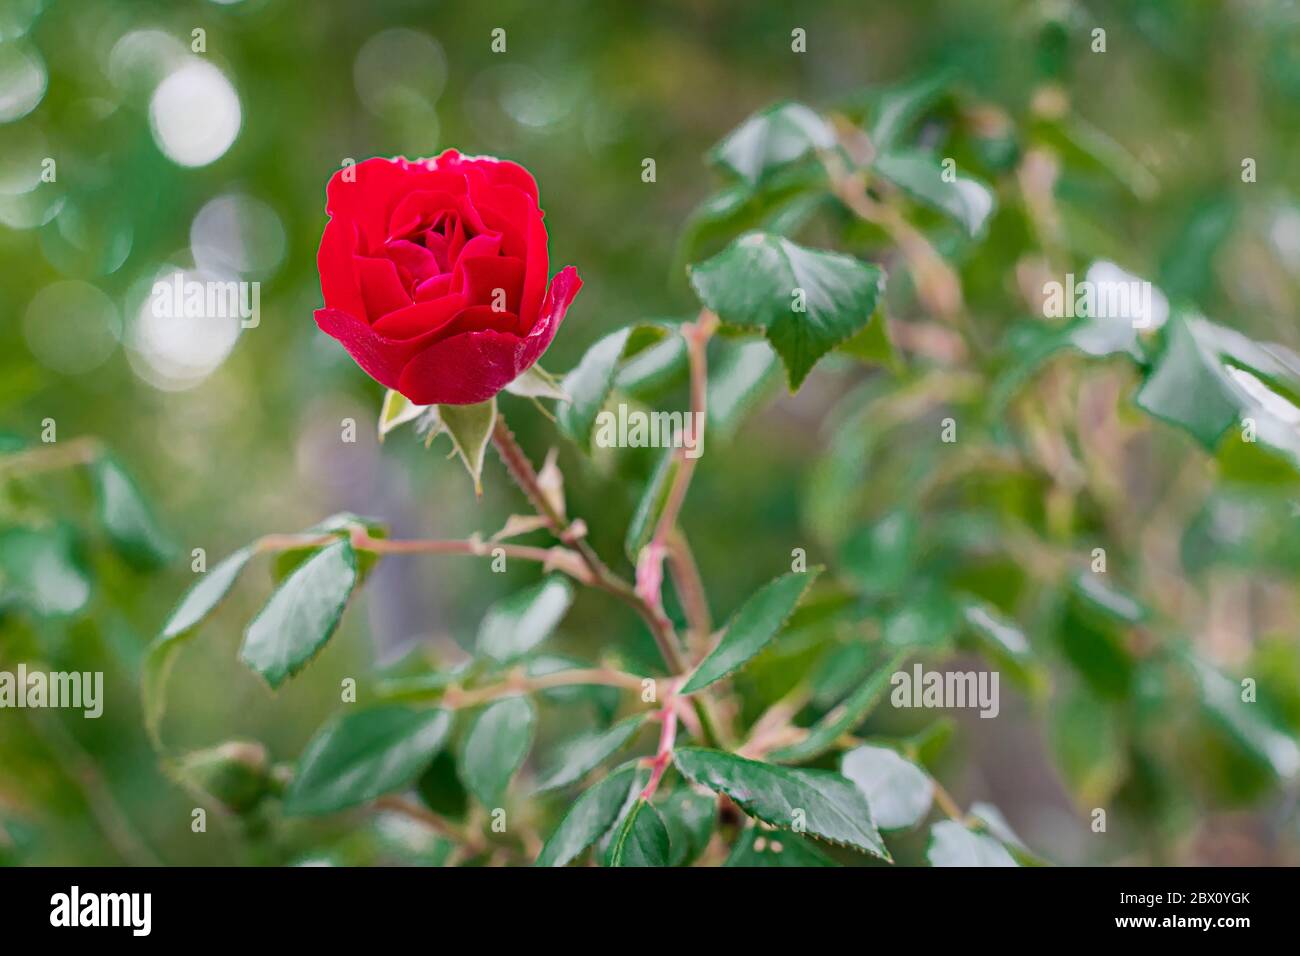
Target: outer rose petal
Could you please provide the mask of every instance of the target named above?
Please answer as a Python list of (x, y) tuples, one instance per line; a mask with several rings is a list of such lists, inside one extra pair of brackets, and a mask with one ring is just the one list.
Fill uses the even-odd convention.
[(324, 332), (339, 341), (363, 370), (375, 380), (389, 388), (397, 388), (402, 368), (436, 336), (438, 328), (409, 339), (393, 339), (378, 333), (361, 319), (336, 309), (315, 310), (314, 316), (319, 328)]
[(535, 363), (549, 345), (583, 283), (573, 266), (569, 266), (556, 275), (552, 281), (536, 322), (528, 335), (524, 337), (490, 330), (467, 332), (434, 342), (409, 361), (401, 372), (396, 389), (415, 404), (472, 404), (488, 400)]
[(339, 219), (331, 219), (326, 225), (318, 253), (317, 260), (325, 308), (342, 310), (361, 318), (366, 318), (365, 308), (353, 262), (356, 239), (355, 229), (351, 224)]

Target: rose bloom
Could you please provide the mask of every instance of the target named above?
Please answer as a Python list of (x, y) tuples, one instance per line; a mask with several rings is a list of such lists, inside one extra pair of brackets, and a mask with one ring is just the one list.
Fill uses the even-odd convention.
[(547, 235), (534, 178), (518, 164), (489, 157), (468, 157), (449, 149), (433, 160), (370, 159), (335, 174), (327, 186), (327, 223), (317, 258), (325, 307), (314, 313), (319, 328), (339, 341), (369, 376), (417, 404), (468, 404), (486, 401), (535, 363), (549, 345), (582, 283), (573, 267), (560, 270), (548, 287)]

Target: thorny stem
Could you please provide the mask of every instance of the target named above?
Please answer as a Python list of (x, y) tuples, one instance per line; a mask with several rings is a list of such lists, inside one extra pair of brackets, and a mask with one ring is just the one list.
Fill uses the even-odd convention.
[(661, 731), (656, 754), (651, 763), (651, 775), (641, 794), (641, 799), (649, 801), (653, 797), (666, 770), (672, 759), (675, 743), (678, 714), (677, 707), (677, 693), (679, 682), (674, 682), (667, 695), (663, 707), (658, 716), (661, 721)]
[(544, 493), (535, 470), (502, 417), (498, 415), (493, 434), (493, 440), (512, 478), (525, 494), (539, 514), (546, 519), (551, 533), (564, 544), (574, 549), (591, 574), (590, 585), (612, 594), (632, 607), (645, 620), (668, 667), (674, 673), (680, 673), (685, 667), (671, 623), (661, 610), (647, 603), (630, 584), (610, 570), (586, 541), (573, 530), (576, 523), (570, 524)]
[[(674, 532), (699, 458), (688, 456), (682, 447), (674, 452), (679, 462), (650, 542), (638, 557), (638, 596), (654, 615), (665, 620), (660, 591), (662, 576), (661, 563), (668, 551), (670, 537)], [(707, 310), (703, 310), (696, 322), (683, 325), (681, 331), (687, 343), (691, 377), (691, 420), (696, 423), (695, 446), (702, 447), (707, 409), (707, 343), (718, 323), (717, 317)], [(675, 673), (681, 673), (685, 667), (678, 650), (675, 634), (673, 640), (674, 653), (679, 663), (671, 665)], [(679, 547), (686, 547), (685, 538), (681, 537)]]
[[(488, 556), (498, 549), (507, 557), (542, 563), (548, 569), (559, 569), (584, 584), (595, 585), (588, 568), (577, 552), (560, 546), (545, 548), (490, 541), (486, 542), (476, 537), (468, 539), (389, 539), (372, 537), (361, 528), (353, 528), (349, 539), (354, 548), (380, 554), (455, 554), (477, 556)], [(254, 546), (261, 551), (279, 551), (323, 546), (339, 539), (335, 534), (306, 535), (302, 534), (275, 534), (261, 537)]]
[[(690, 666), (683, 652), (674, 628), (663, 609), (658, 587), (661, 570), (653, 567), (648, 579), (642, 577), (643, 568), (638, 568), (638, 583), (645, 579), (655, 583), (651, 589), (634, 587), (608, 569), (595, 552), (543, 492), (537, 475), (503, 418), (498, 416), (492, 438), (510, 474), (560, 541), (576, 550), (592, 575), (592, 586), (605, 590), (631, 606), (645, 621), (671, 674), (684, 675)], [(695, 565), (684, 536), (680, 536), (676, 525), (698, 459), (683, 455), (652, 538), (640, 560), (662, 561), (671, 539), (692, 569)], [(687, 342), (691, 373), (691, 408), (693, 421), (702, 423), (707, 410), (707, 344), (720, 320), (711, 311), (703, 310), (695, 322), (684, 325), (681, 331)], [(692, 696), (692, 701), (705, 741), (727, 743), (707, 694)], [(702, 622), (707, 636), (707, 608), (700, 585), (698, 602), (692, 597), (687, 599), (692, 630), (698, 630)], [(700, 447), (702, 432), (695, 435), (696, 447)], [(687, 573), (679, 562), (674, 573)]]
[(446, 688), (440, 700), (440, 706), (449, 709), (471, 708), (501, 697), (515, 694), (535, 692), (559, 687), (579, 685), (601, 685), (636, 691), (641, 690), (642, 678), (632, 674), (610, 668), (590, 668), (569, 670), (527, 678), (520, 670), (515, 672), (503, 682), (483, 687), (465, 690), (455, 686)]

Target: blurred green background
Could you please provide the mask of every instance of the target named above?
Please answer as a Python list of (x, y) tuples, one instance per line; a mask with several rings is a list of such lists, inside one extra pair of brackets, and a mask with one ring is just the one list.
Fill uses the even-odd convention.
[[(1296, 349), (1300, 281), (1300, 16), (1294, 3), (863, 2), (793, 3), (347, 3), (4, 0), (0, 29), (0, 424), (13, 442), (37, 443), (49, 418), (61, 443), (92, 435), (110, 447), (150, 500), (175, 557), (157, 570), (133, 568), (105, 548), (85, 475), (69, 469), (3, 485), (0, 524), (66, 528), (91, 591), (73, 614), (37, 614), (16, 599), (0, 601), (0, 669), (22, 660), (107, 673), (106, 715), (94, 722), (61, 712), (0, 711), (0, 859), (38, 863), (247, 862), (243, 842), (190, 833), (191, 799), (158, 770), (137, 703), (141, 654), (190, 580), (190, 551), (205, 548), (209, 565), (265, 532), (299, 530), (341, 509), (382, 518), (396, 537), (450, 537), (494, 529), (523, 504), (493, 457), (477, 504), (461, 467), (398, 432), (380, 446), (372, 428), (382, 393), (313, 322), (325, 182), (346, 158), (432, 155), (447, 147), (515, 159), (536, 174), (549, 227), (552, 270), (575, 263), (586, 284), (543, 364), (562, 373), (603, 333), (645, 316), (690, 316), (696, 308), (680, 269), (683, 224), (716, 185), (703, 154), (752, 111), (782, 98), (851, 111), (877, 88), (946, 70), (959, 100), (1023, 146), (1038, 97), (1058, 97), (1093, 133), (1091, 163), (1055, 185), (1070, 261), (1108, 257), (1228, 326)], [(1049, 699), (1005, 696), (1000, 720), (964, 720), (937, 773), (961, 801), (993, 800), (1034, 848), (1057, 862), (1300, 863), (1293, 784), (1260, 783), (1169, 713), (1160, 733), (1190, 735), (1161, 768), (1127, 747), (1084, 760), (1101, 792), (1128, 786), (1134, 828), (1123, 846), (1091, 840), (1051, 739)], [(521, 566), (502, 576), (463, 558), (386, 559), (310, 671), (274, 695), (235, 659), (241, 631), (271, 589), (265, 570), (256, 567), (176, 663), (164, 738), (179, 750), (250, 737), (287, 762), (338, 704), (338, 683), (422, 645), (468, 644), (485, 607), (537, 573)], [(887, 508), (891, 476), (871, 469), (840, 484), (810, 463), (830, 445), (832, 411), (843, 396), (884, 373), (829, 361), (795, 398), (781, 393), (730, 442), (706, 456), (685, 514), (718, 620), (805, 546), (814, 561), (843, 543), (836, 537)], [(1300, 726), (1295, 538), (1264, 562), (1253, 539), (1242, 544), (1248, 559), (1184, 582), (1178, 538), (1190, 516), (1179, 511), (1162, 541), (1167, 565), (1146, 565), (1143, 588), (1217, 663), (1268, 683), (1271, 720)], [(555, 443), (572, 502), (602, 554), (616, 558), (650, 457), (604, 453), (592, 468), (528, 402), (503, 396), (503, 410), (536, 461)], [(1036, 250), (1023, 219), (1006, 215), (959, 265), (976, 329), (991, 350), (1024, 314), (1015, 271)], [(261, 282), (261, 325), (152, 319), (142, 307), (156, 277), (194, 268)], [(1130, 494), (1093, 528), (1124, 531), (1185, 471), (1211, 468), (1182, 436), (1161, 432), (1105, 464)], [(612, 646), (635, 662), (653, 653), (637, 622), (603, 598), (583, 595), (563, 627), (559, 649), (591, 657)], [(348, 832), (343, 821), (292, 831), (256, 860), (303, 859)], [(973, 490), (1037, 525), (1046, 493), (1034, 484)], [(986, 177), (1014, 187), (1010, 166), (985, 158)], [(1109, 396), (1130, 390), (1131, 378), (1109, 369)], [(1241, 158), (1256, 159), (1258, 182), (1240, 184)], [(1105, 54), (1088, 50), (1093, 26), (1108, 30)], [(807, 30), (807, 53), (790, 52), (791, 28)], [(506, 53), (491, 52), (493, 29), (506, 30)], [(356, 443), (339, 440), (345, 419), (356, 420)], [(656, 182), (641, 181), (645, 157), (656, 159)], [(1133, 687), (1123, 706), (1142, 708), (1142, 688)], [(872, 256), (871, 236), (848, 250)]]

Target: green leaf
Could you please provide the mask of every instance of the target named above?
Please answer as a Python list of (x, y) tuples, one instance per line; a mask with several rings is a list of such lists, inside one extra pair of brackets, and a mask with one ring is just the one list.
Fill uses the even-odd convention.
[(1018, 864), (1000, 842), (987, 835), (975, 833), (955, 821), (942, 821), (931, 827), (931, 839), (927, 852), (927, 858), (933, 867), (1012, 867)]
[(876, 823), (882, 830), (908, 829), (923, 820), (928, 813), (932, 802), (934, 789), (932, 779), (923, 771), (888, 747), (861, 746), (843, 755), (840, 766), (841, 774), (855, 784), (866, 799)]
[(245, 547), (229, 555), (209, 571), (202, 573), (182, 598), (165, 623), (161, 632), (161, 638), (169, 640), (184, 636), (188, 632), (197, 627), (228, 593), (241, 572), (256, 551), (251, 547)]
[(1074, 590), (1090, 607), (1124, 624), (1140, 624), (1149, 617), (1148, 609), (1133, 597), (1119, 590), (1107, 582), (1104, 574), (1088, 571), (1082, 571), (1073, 578)]
[(952, 181), (945, 181), (943, 168), (935, 158), (926, 152), (917, 150), (901, 150), (878, 154), (873, 163), (873, 168), (882, 176), (901, 188), (914, 199), (943, 213), (961, 225), (970, 238), (982, 237), (996, 204), (994, 194), (986, 184), (971, 177), (955, 174)]
[(444, 710), (422, 710), (399, 706), (383, 706), (339, 716), (326, 724), (308, 744), (300, 760), (298, 770), (285, 798), (285, 812), (292, 815), (313, 815), (331, 813), (371, 801), (380, 796), (410, 786), (420, 777), (446, 742), (453, 718)]
[(729, 437), (737, 430), (747, 413), (761, 402), (770, 392), (778, 377), (779, 358), (766, 341), (757, 340), (734, 343), (722, 343), (722, 353), (717, 361), (711, 363), (707, 386), (708, 437), (712, 439)]
[(1062, 120), (1041, 122), (1036, 125), (1036, 136), (1048, 142), (1062, 159), (1066, 167), (1081, 171), (1095, 170), (1105, 172), (1139, 199), (1150, 199), (1159, 192), (1159, 180), (1134, 156), (1124, 146), (1104, 132), (1073, 113)]
[(900, 508), (889, 512), (873, 523), (862, 528), (845, 541), (841, 549), (841, 560), (854, 583), (869, 597), (878, 597), (896, 593), (906, 584), (912, 573), (917, 551), (918, 521), (914, 513)]
[(531, 745), (536, 719), (535, 707), (527, 697), (513, 696), (494, 701), (483, 708), (476, 714), (462, 743), (460, 754), (460, 772), (466, 788), (488, 809), (498, 807), (512, 777), (523, 763)]
[(1159, 277), (1161, 285), (1177, 300), (1204, 301), (1218, 286), (1216, 263), (1221, 261), (1223, 247), (1231, 235), (1238, 216), (1238, 203), (1235, 190), (1229, 188), (1225, 192), (1196, 197), (1183, 221), (1179, 225), (1160, 256)]
[(622, 363), (614, 377), (614, 388), (640, 401), (653, 404), (654, 399), (661, 397), (678, 384), (686, 381), (689, 375), (688, 348), (684, 338), (679, 335), (673, 335), (643, 349), (639, 353)]
[(675, 750), (674, 761), (680, 772), (693, 782), (727, 795), (748, 814), (772, 826), (808, 833), (834, 843), (849, 846), (887, 860), (891, 859), (876, 828), (866, 801), (854, 785), (839, 774), (828, 771), (787, 768), (750, 760), (719, 751), (688, 747)]
[(772, 752), (768, 757), (776, 762), (793, 763), (809, 760), (829, 750), (843, 734), (851, 731), (861, 723), (884, 695), (893, 675), (906, 660), (910, 652), (904, 650), (888, 660), (848, 698), (829, 712), (812, 728), (803, 740)]
[(812, 693), (811, 702), (820, 709), (830, 707), (849, 693), (872, 672), (873, 650), (867, 643), (855, 642), (833, 646), (818, 662), (814, 670), (809, 672), (809, 685)]
[(613, 826), (630, 794), (639, 789), (647, 774), (634, 765), (625, 765), (585, 791), (575, 802), (541, 850), (535, 865), (551, 867), (564, 866), (597, 841)]
[(389, 389), (385, 394), (378, 422), (378, 436), (381, 443), (389, 432), (406, 423), (418, 419), (429, 407), (414, 404), (399, 392)]
[[(323, 537), (331, 535), (340, 538), (350, 538), (353, 530), (364, 531), (368, 537), (379, 539), (387, 537), (387, 528), (380, 520), (362, 516), (349, 512), (337, 512), (303, 530), (300, 534), (310, 537)], [(307, 547), (295, 547), (286, 549), (275, 554), (272, 564), (272, 578), (278, 584), (311, 556), (317, 553), (329, 543)], [(357, 554), (358, 581), (363, 583), (379, 557), (375, 552), (363, 550)]]
[(812, 843), (788, 831), (772, 832), (756, 825), (749, 825), (738, 837), (732, 851), (723, 865), (727, 867), (783, 867), (787, 868), (820, 867), (833, 867), (837, 865)]
[(576, 736), (563, 745), (554, 763), (542, 776), (536, 787), (536, 792), (543, 792), (568, 786), (578, 781), (624, 746), (635, 734), (645, 721), (645, 716), (639, 714), (628, 718), (603, 731)]
[(571, 399), (555, 406), (558, 426), (585, 451), (590, 452), (592, 432), (598, 415), (610, 395), (619, 365), (661, 340), (671, 331), (668, 325), (645, 323), (624, 328), (605, 336), (591, 346), (575, 368), (564, 379), (560, 387)]
[(791, 389), (797, 389), (818, 359), (866, 325), (873, 314), (885, 283), (882, 269), (846, 255), (804, 248), (780, 236), (751, 231), (733, 242), (719, 254), (691, 268), (691, 284), (703, 304), (730, 325), (762, 329), (784, 363)]
[(679, 693), (686, 694), (699, 690), (736, 671), (761, 651), (778, 633), (807, 589), (820, 572), (821, 568), (813, 568), (807, 573), (790, 573), (774, 580), (752, 595), (735, 614), (727, 626), (719, 643), (694, 671)]
[(1053, 703), (1050, 716), (1050, 733), (1053, 753), (1064, 778), (1081, 806), (1105, 806), (1123, 781), (1126, 768), (1121, 731), (1110, 710), (1092, 695), (1077, 691)]
[(999, 655), (1004, 655), (1014, 660), (1023, 660), (1030, 655), (1030, 646), (1023, 632), (1016, 623), (1007, 619), (990, 605), (977, 599), (970, 599), (963, 602), (962, 613), (967, 625), (982, 645)]
[(751, 228), (791, 237), (822, 205), (832, 205), (825, 170), (820, 162), (809, 159), (800, 161), (771, 171), (756, 190), (745, 181), (734, 181), (704, 200), (694, 209), (685, 222), (669, 274), (675, 281), (689, 263), (718, 250), (736, 236)]
[(650, 542), (667, 501), (668, 494), (682, 461), (675, 448), (669, 447), (662, 450), (657, 464), (643, 490), (636, 509), (629, 523), (624, 544), (626, 554), (634, 564), (638, 561), (641, 550)]
[(946, 68), (923, 74), (874, 93), (871, 98), (874, 102), (871, 112), (870, 140), (877, 150), (888, 150), (901, 142), (914, 123), (940, 100), (952, 81), (952, 72)]
[(786, 102), (773, 105), (751, 116), (710, 151), (709, 158), (712, 163), (729, 171), (753, 188), (771, 172), (801, 159), (813, 151), (831, 148), (835, 143), (835, 135), (830, 125), (811, 109), (799, 103)]
[(1259, 704), (1242, 700), (1242, 687), (1198, 657), (1188, 655), (1188, 662), (1199, 688), (1202, 704), (1208, 714), (1258, 760), (1268, 766), (1279, 779), (1290, 781), (1300, 775), (1300, 748), (1295, 739), (1272, 726), (1256, 709)]
[(435, 813), (450, 819), (463, 820), (469, 808), (470, 798), (459, 777), (454, 756), (445, 747), (435, 757), (416, 783), (416, 788), (422, 802)]
[(92, 477), (98, 501), (98, 517), (113, 547), (131, 566), (141, 570), (151, 570), (162, 566), (175, 550), (158, 525), (149, 506), (132, 478), (112, 455), (104, 454), (91, 465)]
[(971, 804), (968, 814), (971, 821), (981, 830), (1001, 842), (1015, 858), (1020, 855), (1028, 857), (1034, 856), (1014, 831), (1005, 817), (995, 805), (986, 802), (978, 801)]
[(1117, 700), (1127, 697), (1134, 681), (1135, 663), (1124, 634), (1125, 629), (1112, 614), (1097, 609), (1095, 602), (1085, 598), (1073, 587), (1066, 592), (1062, 618), (1055, 632), (1064, 655), (1094, 691), (1106, 698)]
[(42, 617), (64, 617), (75, 614), (85, 606), (91, 595), (91, 578), (81, 558), (78, 537), (72, 526), (60, 523), (47, 528), (11, 527), (0, 531), (0, 617), (9, 605), (19, 605)]
[(896, 650), (915, 649), (940, 650), (948, 647), (957, 632), (959, 623), (959, 609), (947, 592), (939, 589), (924, 589), (918, 596), (912, 597), (885, 618), (881, 627), (885, 645)]
[(241, 651), (241, 660), (261, 675), (273, 689), (298, 672), (316, 655), (336, 629), (357, 579), (356, 555), (346, 538), (318, 550), (286, 578), (247, 629)]
[(878, 315), (861, 330), (838, 347), (839, 351), (869, 365), (881, 366), (896, 375), (903, 371), (904, 365), (889, 334), (888, 325), (882, 310), (878, 310)]
[(718, 811), (716, 795), (708, 792), (700, 792), (693, 788), (682, 786), (661, 800), (658, 808), (668, 830), (670, 851), (669, 866), (688, 866), (705, 850), (714, 831)]
[(573, 589), (568, 580), (560, 575), (551, 575), (534, 587), (526, 589), (497, 602), (488, 609), (480, 625), (477, 642), (478, 652), (500, 662), (508, 661), (528, 653), (551, 634), (567, 612), (573, 601)]
[(610, 846), (605, 862), (608, 867), (667, 867), (669, 860), (669, 834), (660, 813), (644, 798), (640, 798), (627, 814)]
[(454, 449), (473, 481), (476, 495), (482, 495), (481, 474), (487, 447), (491, 439), (497, 416), (496, 399), (494, 397), (485, 402), (469, 405), (437, 405), (439, 429), (431, 433), (426, 444), (443, 431), (452, 439)]
[(224, 598), (254, 553), (254, 548), (246, 547), (231, 554), (199, 578), (184, 595), (164, 625), (161, 635), (147, 648), (141, 678), (142, 705), (146, 730), (155, 747), (160, 747), (160, 725), (166, 706), (165, 689), (176, 654), (193, 635), (202, 621)]
[(505, 387), (505, 391), (517, 396), (529, 398), (546, 398), (569, 402), (572, 398), (551, 375), (535, 363)]
[(1244, 452), (1245, 438), (1244, 420), (1253, 421), (1256, 441), (1272, 450), (1295, 471), (1300, 470), (1300, 356), (1278, 345), (1258, 343), (1230, 329), (1194, 316), (1172, 318), (1165, 327), (1166, 344), (1134, 400), (1147, 413), (1184, 429), (1211, 452), (1220, 449)]

